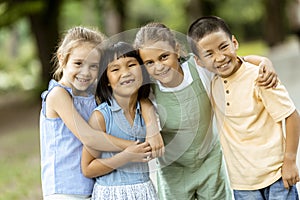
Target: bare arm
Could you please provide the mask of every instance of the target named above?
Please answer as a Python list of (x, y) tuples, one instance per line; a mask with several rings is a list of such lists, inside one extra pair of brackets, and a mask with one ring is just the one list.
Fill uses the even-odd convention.
[(260, 56), (253, 55), (249, 55), (244, 57), (245, 61), (246, 61), (259, 66), (260, 68), (260, 74), (257, 80), (258, 85), (261, 86), (268, 88), (275, 88), (277, 85), (278, 84), (277, 75), (272, 63), (268, 58)]
[(151, 154), (150, 150), (151, 148), (147, 142), (141, 143), (139, 145), (137, 140), (136, 142), (128, 147), (123, 151), (114, 155), (113, 157), (102, 159), (98, 158), (98, 159), (94, 158), (88, 151), (86, 148), (83, 148), (82, 154), (81, 165), (83, 174), (87, 177), (92, 178), (100, 176), (107, 174), (120, 167), (130, 162), (148, 162), (150, 158), (148, 158)]
[(284, 156), (284, 160), (282, 168), (282, 177), (284, 185), (287, 189), (291, 186), (295, 184), (299, 181), (299, 174), (296, 163), (297, 153), (299, 140), (300, 130), (300, 120), (299, 115), (297, 111), (294, 111), (286, 120), (286, 150)]
[(164, 153), (165, 150), (163, 140), (159, 130), (157, 118), (154, 106), (153, 105), (149, 99), (145, 99), (140, 101), (141, 102), (142, 112), (142, 116), (145, 121), (145, 122), (147, 129), (146, 141), (149, 142), (150, 145), (152, 149), (152, 156), (153, 158), (157, 157), (161, 157)]
[(119, 138), (111, 136), (102, 131), (97, 131), (89, 126), (89, 125), (80, 115), (75, 108), (71, 97), (63, 88), (59, 87), (55, 87), (49, 94), (46, 101), (46, 108), (47, 116), (60, 117), (66, 125), (77, 138), (85, 145), (92, 149), (106, 151), (119, 151), (124, 149), (134, 142), (131, 141), (123, 140)]
[[(101, 176), (107, 174), (129, 162), (146, 162), (150, 161), (146, 158), (151, 154), (150, 150), (151, 148), (148, 143), (144, 143), (138, 144), (138, 140), (121, 152), (109, 158), (100, 159), (96, 159), (101, 155), (96, 153), (91, 151), (84, 147), (82, 153), (81, 165), (83, 174), (87, 177), (91, 178)], [(93, 128), (101, 130), (106, 131), (105, 126), (105, 121), (102, 114), (96, 110), (91, 116), (89, 123)]]

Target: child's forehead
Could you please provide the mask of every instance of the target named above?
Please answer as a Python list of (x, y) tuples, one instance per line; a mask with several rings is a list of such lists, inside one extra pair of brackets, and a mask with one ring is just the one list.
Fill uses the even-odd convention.
[(109, 63), (109, 66), (116, 65), (123, 63), (132, 62), (137, 62), (137, 59), (135, 57), (127, 56), (122, 56), (118, 57), (115, 57), (115, 59)]
[(206, 34), (201, 38), (197, 41), (199, 42), (202, 41), (217, 42), (215, 41), (216, 39), (220, 40), (218, 39), (227, 40), (231, 40), (231, 39), (226, 32), (225, 32), (221, 30), (217, 30), (219, 31), (214, 31)]
[(218, 48), (219, 48), (220, 45), (231, 42), (231, 38), (223, 31), (214, 31), (216, 32), (211, 32), (211, 33), (206, 35), (202, 38), (198, 40), (197, 44), (198, 50), (199, 48), (205, 50), (211, 49)]
[(160, 40), (158, 41), (153, 41), (145, 43), (141, 49), (141, 50), (145, 49), (158, 50), (169, 50), (167, 51), (173, 50), (174, 52), (175, 48), (169, 43), (171, 42), (164, 40)]

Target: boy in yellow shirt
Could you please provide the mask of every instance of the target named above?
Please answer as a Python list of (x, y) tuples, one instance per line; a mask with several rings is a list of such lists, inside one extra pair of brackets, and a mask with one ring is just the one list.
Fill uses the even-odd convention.
[[(279, 82), (276, 88), (268, 89), (256, 85), (256, 81), (260, 68), (251, 66), (252, 64), (245, 62), (235, 54), (238, 47), (238, 41), (231, 33), (227, 25), (221, 18), (213, 16), (198, 18), (190, 27), (188, 33), (188, 40), (193, 52), (196, 56), (196, 60), (199, 65), (205, 67), (216, 74), (212, 82), (211, 89), (211, 93), (212, 105), (215, 111), (220, 138), (226, 162), (230, 180), (235, 199), (274, 199), (274, 197), (281, 199), (298, 199), (298, 193), (295, 185), (299, 180), (299, 175), (296, 163), (296, 157), (298, 145), (300, 129), (300, 121), (298, 113), (284, 86)], [(285, 121), (285, 130), (283, 125)]]

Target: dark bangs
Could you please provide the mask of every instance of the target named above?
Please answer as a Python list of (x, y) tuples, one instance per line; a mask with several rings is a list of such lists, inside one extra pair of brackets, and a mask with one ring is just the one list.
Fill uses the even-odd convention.
[(99, 98), (101, 102), (106, 102), (110, 104), (110, 101), (112, 97), (112, 88), (108, 85), (109, 81), (107, 75), (107, 68), (109, 64), (110, 63), (120, 58), (132, 57), (136, 59), (140, 65), (142, 70), (143, 80), (143, 84), (140, 88), (138, 92), (138, 101), (142, 98), (146, 98), (149, 96), (150, 90), (150, 79), (148, 74), (139, 55), (138, 51), (133, 48), (130, 44), (123, 42), (119, 42), (111, 45), (106, 45), (103, 49), (101, 56), (100, 63), (100, 68), (99, 72), (100, 78), (97, 87), (96, 94), (98, 98)]

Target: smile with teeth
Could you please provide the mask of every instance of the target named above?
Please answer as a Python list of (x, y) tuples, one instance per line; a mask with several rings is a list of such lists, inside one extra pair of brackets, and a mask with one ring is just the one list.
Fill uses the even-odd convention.
[(78, 81), (82, 83), (85, 83), (89, 81), (89, 79), (76, 78), (77, 80)]
[(227, 67), (230, 62), (230, 61), (227, 62), (221, 65), (216, 67), (217, 69), (221, 69)]
[(123, 85), (127, 85), (130, 84), (134, 82), (134, 79), (131, 79), (124, 81), (119, 84)]
[(168, 73), (170, 69), (167, 70), (161, 73), (157, 74), (159, 76), (164, 76)]

